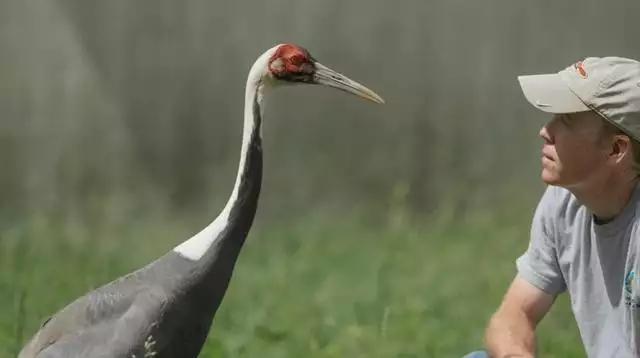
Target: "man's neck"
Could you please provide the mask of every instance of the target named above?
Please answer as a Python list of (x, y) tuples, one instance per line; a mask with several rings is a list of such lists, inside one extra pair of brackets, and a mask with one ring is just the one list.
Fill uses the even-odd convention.
[(596, 219), (597, 223), (601, 224), (612, 221), (622, 212), (632, 195), (638, 183), (638, 177), (616, 176), (611, 176), (598, 182), (588, 184), (583, 187), (569, 188), (576, 198), (592, 212)]

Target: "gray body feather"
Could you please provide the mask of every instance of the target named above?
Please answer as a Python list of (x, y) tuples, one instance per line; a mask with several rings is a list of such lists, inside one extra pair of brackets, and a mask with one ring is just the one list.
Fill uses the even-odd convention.
[(227, 224), (203, 257), (196, 261), (188, 259), (173, 251), (142, 268), (92, 291), (69, 304), (47, 320), (22, 350), (18, 358), (148, 358), (194, 358), (198, 356), (206, 339), (215, 314), (225, 294), (241, 249), (252, 225), (256, 213), (262, 178), (262, 153), (260, 132), (261, 110), (255, 97), (253, 106), (254, 126), (250, 136), (248, 149), (244, 154), (244, 167), (240, 169), (238, 197), (233, 203)]
[[(93, 357), (97, 358), (188, 357), (197, 357), (206, 339), (214, 314), (222, 295), (216, 296), (214, 290), (188, 274), (205, 275), (195, 270), (193, 263), (174, 253), (169, 253), (161, 260), (142, 270), (95, 290), (71, 303), (46, 322), (19, 358), (60, 358)], [(223, 278), (216, 287), (218, 291), (226, 289), (227, 283)], [(176, 271), (182, 271), (176, 276)]]

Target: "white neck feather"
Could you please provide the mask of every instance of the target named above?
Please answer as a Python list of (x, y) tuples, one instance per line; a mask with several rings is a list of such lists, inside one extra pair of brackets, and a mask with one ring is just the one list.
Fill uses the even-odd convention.
[[(253, 65), (249, 73), (247, 80), (245, 94), (245, 99), (244, 120), (242, 141), (239, 166), (233, 190), (225, 206), (215, 220), (199, 232), (173, 249), (173, 251), (190, 260), (196, 261), (203, 257), (210, 247), (220, 236), (220, 234), (228, 224), (231, 210), (237, 198), (240, 184), (243, 173), (251, 136), (256, 125), (253, 110), (254, 100), (257, 100), (262, 112), (263, 89), (266, 77), (269, 59), (275, 48), (272, 48), (259, 57)], [(262, 138), (262, 129), (259, 134)]]

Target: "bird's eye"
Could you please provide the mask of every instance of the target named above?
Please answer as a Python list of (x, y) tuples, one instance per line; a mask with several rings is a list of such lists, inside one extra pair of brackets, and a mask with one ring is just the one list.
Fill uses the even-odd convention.
[(300, 56), (294, 56), (290, 58), (290, 61), (293, 65), (298, 66), (302, 64), (303, 62), (303, 58)]

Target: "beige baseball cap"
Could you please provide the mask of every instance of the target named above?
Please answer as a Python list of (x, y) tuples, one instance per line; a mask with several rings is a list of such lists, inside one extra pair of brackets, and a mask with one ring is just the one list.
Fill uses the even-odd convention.
[(535, 107), (545, 112), (554, 113), (572, 113), (592, 110), (598, 113), (605, 119), (635, 139), (640, 141), (640, 62), (632, 59), (617, 57), (590, 57), (575, 63), (556, 73), (518, 76), (519, 82), (525, 97)]

